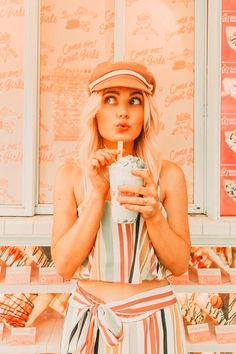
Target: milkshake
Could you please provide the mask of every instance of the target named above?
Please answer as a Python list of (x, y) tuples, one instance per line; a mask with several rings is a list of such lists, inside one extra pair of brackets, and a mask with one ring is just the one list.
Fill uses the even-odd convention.
[(141, 158), (130, 155), (123, 157), (119, 158), (116, 163), (111, 164), (109, 168), (110, 183), (111, 199), (111, 208), (113, 221), (124, 224), (130, 224), (135, 222), (138, 216), (138, 212), (129, 210), (127, 209), (118, 202), (117, 197), (119, 192), (118, 187), (122, 185), (143, 186), (143, 180), (141, 177), (132, 175), (131, 171), (134, 169), (144, 169), (145, 167), (144, 161)]

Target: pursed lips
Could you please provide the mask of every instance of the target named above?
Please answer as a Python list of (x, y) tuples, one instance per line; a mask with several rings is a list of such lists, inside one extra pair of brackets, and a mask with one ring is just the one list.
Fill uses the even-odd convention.
[(115, 126), (115, 127), (120, 128), (129, 128), (130, 126), (131, 125), (126, 122), (118, 122)]

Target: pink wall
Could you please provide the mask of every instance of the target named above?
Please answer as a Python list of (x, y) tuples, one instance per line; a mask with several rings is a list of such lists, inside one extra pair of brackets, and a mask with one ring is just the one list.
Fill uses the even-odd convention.
[[(92, 68), (100, 61), (114, 59), (114, 0), (99, 0), (99, 8), (94, 1), (74, 0), (61, 1), (53, 0), (41, 0), (40, 16), (40, 108), (39, 155), (40, 159), (39, 172), (39, 204), (51, 203), (53, 181), (56, 169), (66, 160), (73, 160), (77, 155), (81, 108), (87, 96), (87, 80)], [(125, 47), (125, 59), (143, 62), (156, 74), (157, 84), (156, 98), (159, 104), (161, 125), (160, 140), (160, 147), (163, 152), (163, 157), (176, 162), (184, 169), (188, 185), (189, 203), (193, 202), (193, 187), (194, 181), (193, 162), (194, 60), (194, 1), (152, 0), (126, 0), (125, 5), (126, 34), (124, 39)], [(23, 108), (24, 100), (23, 93), (23, 71), (28, 69), (23, 67), (24, 43), (24, 1), (6, 0), (0, 3), (0, 204), (16, 204), (21, 202), (22, 154), (22, 131), (24, 115)]]
[(194, 108), (194, 12), (194, 1), (150, 0), (148, 2), (144, 0), (126, 0), (126, 19), (125, 58), (129, 60), (141, 61), (150, 67), (151, 71), (155, 74), (157, 82), (157, 90), (156, 97), (159, 107), (160, 121), (161, 119), (160, 145), (163, 157), (179, 164), (184, 170), (188, 185), (189, 203), (193, 203), (193, 185), (194, 181), (193, 168), (193, 130)]
[(56, 168), (66, 160), (70, 160), (76, 158), (79, 147), (77, 142), (79, 134), (80, 118), (80, 112), (87, 95), (87, 81), (92, 68), (100, 61), (113, 59), (114, 15), (114, 1), (101, 0), (98, 7), (94, 5), (94, 1), (83, 1), (73, 0), (67, 1), (43, 0), (41, 7), (41, 51), (40, 64), (41, 75), (40, 80), (41, 84), (40, 111), (40, 146), (39, 197), (39, 203), (51, 203), (52, 186)]
[[(77, 141), (79, 133), (79, 119), (80, 109), (86, 97), (86, 87), (88, 76), (92, 68), (97, 62), (113, 58), (114, 12), (114, 1), (100, 1), (99, 9), (94, 9), (94, 1), (75, 1), (63, 2), (44, 0), (41, 7), (41, 77), (40, 134), (40, 172), (39, 199), (41, 203), (51, 202), (52, 182), (56, 167), (66, 159), (73, 159), (76, 155), (79, 148)], [(143, 62), (156, 74), (157, 82), (157, 98), (160, 109), (160, 116), (162, 128), (160, 135), (160, 144), (163, 151), (163, 158), (171, 159), (181, 165), (185, 172), (188, 183), (189, 197), (189, 202), (193, 202), (193, 123), (194, 65), (194, 1), (174, 2), (170, 0), (150, 1), (140, 0), (127, 0), (125, 11), (126, 28), (125, 43), (125, 59)]]

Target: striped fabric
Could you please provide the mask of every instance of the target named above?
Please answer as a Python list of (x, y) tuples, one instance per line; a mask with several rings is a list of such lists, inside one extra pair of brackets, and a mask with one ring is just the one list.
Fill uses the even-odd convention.
[(106, 303), (77, 286), (69, 301), (69, 305), (66, 316), (61, 347), (61, 354), (137, 354), (186, 354), (185, 344), (183, 343), (184, 333), (180, 311), (174, 294), (170, 285), (143, 292), (123, 300)]
[(98, 231), (95, 244), (90, 254), (78, 271), (76, 275), (81, 279), (85, 279), (131, 283), (140, 283), (144, 280), (162, 279), (166, 278), (167, 273), (163, 266), (161, 266), (149, 238), (144, 220), (139, 216), (135, 224), (118, 224), (112, 221), (110, 202), (106, 200), (104, 212), (100, 227)]

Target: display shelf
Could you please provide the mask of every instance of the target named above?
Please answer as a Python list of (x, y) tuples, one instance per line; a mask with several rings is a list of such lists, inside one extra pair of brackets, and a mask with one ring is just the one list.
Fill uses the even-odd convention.
[(175, 293), (193, 293), (191, 292), (198, 293), (225, 293), (236, 293), (236, 284), (226, 283), (211, 285), (204, 284), (204, 285), (192, 282), (188, 283), (190, 284), (178, 285), (173, 285)]
[[(8, 343), (8, 337), (4, 335), (3, 343), (0, 342), (0, 353), (15, 354), (42, 354), (51, 353), (55, 354), (60, 353), (60, 342), (64, 320), (62, 316), (55, 318), (54, 312), (51, 312), (52, 316), (48, 315), (40, 316), (35, 323), (37, 330), (35, 346), (13, 346)], [(223, 224), (228, 231), (224, 233), (225, 227), (217, 228), (217, 223), (209, 222), (205, 225), (203, 221), (196, 222), (196, 218), (191, 218), (195, 220), (191, 234), (191, 241), (194, 246), (236, 246), (236, 227), (229, 227), (228, 223)], [(30, 284), (6, 284), (3, 279), (0, 282), (0, 293), (56, 293), (69, 293), (75, 288), (75, 280), (68, 281), (58, 284), (38, 284), (37, 273), (32, 275)], [(6, 234), (2, 235), (0, 241), (0, 245), (7, 246), (50, 246), (51, 239), (49, 230), (43, 234), (36, 233), (39, 230), (34, 229), (34, 235), (17, 235), (7, 234), (8, 229), (5, 228)], [(173, 284), (173, 288), (176, 294), (181, 293), (236, 293), (236, 284), (229, 283), (229, 278), (225, 283), (222, 278), (222, 284), (206, 285), (199, 284), (195, 281), (191, 281), (187, 284)], [(215, 334), (212, 341), (199, 343), (195, 343), (187, 342), (187, 348), (188, 352), (231, 352), (235, 351), (236, 343), (231, 343), (221, 344), (217, 343)], [(38, 319), (39, 323), (36, 325)], [(193, 280), (196, 278), (190, 278)]]
[(20, 293), (18, 292), (25, 293), (70, 293), (73, 289), (75, 285), (73, 281), (67, 281), (63, 283), (57, 284), (39, 284), (36, 280), (32, 280), (32, 282), (28, 284), (7, 284), (3, 282), (0, 282), (0, 293)]
[[(69, 293), (73, 290), (75, 286), (75, 280), (65, 282), (60, 284), (39, 284), (35, 279), (29, 284), (5, 284), (4, 282), (0, 282), (0, 293), (19, 293), (19, 288), (21, 293)], [(203, 285), (195, 283), (190, 283), (185, 285), (172, 285), (174, 289), (175, 293), (202, 293), (200, 292), (209, 293), (236, 293), (236, 284), (227, 283), (215, 285)]]
[(236, 347), (236, 343), (234, 343), (220, 344), (213, 340), (211, 341), (199, 343), (189, 343), (191, 342), (187, 341), (187, 351), (190, 352), (215, 352), (219, 353), (224, 352), (231, 352), (235, 351)]
[(36, 341), (35, 345), (12, 345), (9, 343), (10, 339), (10, 331), (5, 329), (5, 332), (3, 340), (0, 344), (0, 353), (15, 354), (24, 354), (47, 353), (60, 353), (60, 340), (62, 331), (63, 323), (63, 318), (44, 318), (40, 317), (40, 321), (36, 321), (35, 325), (37, 329), (36, 336)]

